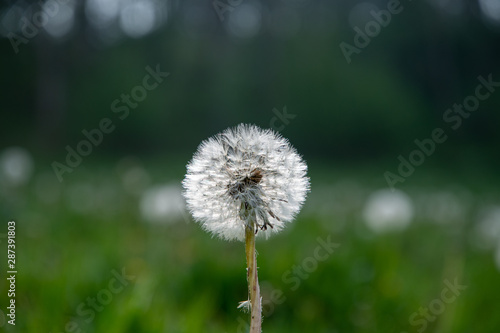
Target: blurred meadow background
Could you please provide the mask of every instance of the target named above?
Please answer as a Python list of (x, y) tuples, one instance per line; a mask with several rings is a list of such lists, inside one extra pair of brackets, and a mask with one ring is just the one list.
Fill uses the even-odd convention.
[[(500, 289), (500, 133), (500, 4), (497, 0), (345, 1), (281, 0), (277, 1), (239, 0), (202, 1), (154, 0), (11, 0), (0, 4), (1, 109), (0, 143), (0, 330), (7, 332), (87, 333), (100, 332), (247, 332), (248, 315), (235, 308), (247, 296), (244, 244), (217, 240), (202, 230), (185, 210), (180, 185), (187, 164), (201, 140), (243, 122), (273, 129), (286, 136), (308, 163), (312, 189), (300, 215), (284, 231), (266, 241), (257, 241), (259, 273), (264, 305), (263, 332), (361, 332), (498, 332)], [(7, 323), (7, 221), (16, 221), (16, 326)]]

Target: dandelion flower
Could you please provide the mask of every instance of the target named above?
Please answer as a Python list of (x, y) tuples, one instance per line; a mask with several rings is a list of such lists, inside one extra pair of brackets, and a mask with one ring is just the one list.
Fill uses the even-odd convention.
[(308, 167), (287, 140), (271, 130), (263, 130), (256, 126), (241, 124), (235, 128), (230, 128), (201, 143), (191, 162), (187, 165), (187, 174), (183, 182), (184, 192), (188, 207), (196, 221), (201, 223), (204, 229), (226, 240), (245, 240), (245, 227), (252, 215), (256, 216), (256, 236), (264, 235), (268, 237), (271, 233), (280, 231), (286, 223), (292, 221), (304, 202), (309, 188), (309, 179), (306, 175)]
[(263, 130), (256, 126), (241, 124), (235, 128), (231, 128), (201, 143), (191, 162), (187, 165), (187, 174), (183, 182), (184, 192), (188, 207), (195, 219), (202, 224), (204, 229), (224, 239), (245, 241), (248, 288), (248, 300), (241, 302), (238, 308), (246, 308), (251, 311), (250, 333), (261, 333), (261, 307), (262, 302), (258, 280), (255, 245), (255, 237), (263, 234), (267, 237), (273, 232), (279, 232), (287, 222), (291, 222), (300, 209), (305, 200), (309, 187), (306, 164), (287, 140), (271, 130)]

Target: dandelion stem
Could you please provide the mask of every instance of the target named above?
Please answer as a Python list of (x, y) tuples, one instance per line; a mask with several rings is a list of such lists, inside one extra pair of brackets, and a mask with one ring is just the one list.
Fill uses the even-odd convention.
[(247, 278), (249, 290), (249, 295), (251, 314), (250, 329), (250, 333), (261, 333), (261, 302), (260, 289), (258, 279), (255, 245), (255, 226), (256, 220), (251, 222), (255, 222), (245, 227), (246, 252), (247, 268)]

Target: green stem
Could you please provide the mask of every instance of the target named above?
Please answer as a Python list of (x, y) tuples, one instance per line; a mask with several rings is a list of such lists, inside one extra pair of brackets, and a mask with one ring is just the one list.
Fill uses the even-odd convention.
[(246, 248), (247, 272), (247, 278), (249, 290), (249, 295), (251, 314), (250, 333), (261, 333), (261, 302), (260, 289), (258, 279), (255, 245), (255, 226), (252, 222), (251, 225), (247, 225), (245, 229)]

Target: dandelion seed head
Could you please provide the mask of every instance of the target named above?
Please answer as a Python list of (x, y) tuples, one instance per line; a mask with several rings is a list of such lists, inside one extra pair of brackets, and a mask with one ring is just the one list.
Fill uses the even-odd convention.
[(271, 130), (265, 130), (253, 125), (241, 124), (235, 128), (230, 128), (202, 142), (187, 167), (187, 173), (183, 182), (184, 192), (188, 208), (196, 221), (200, 222), (204, 229), (226, 240), (245, 240), (245, 226), (250, 225), (252, 216), (257, 224), (257, 236), (265, 235), (266, 239), (271, 233), (280, 231), (287, 222), (291, 222), (300, 210), (310, 186), (307, 175), (307, 166), (301, 157), (285, 138)]

